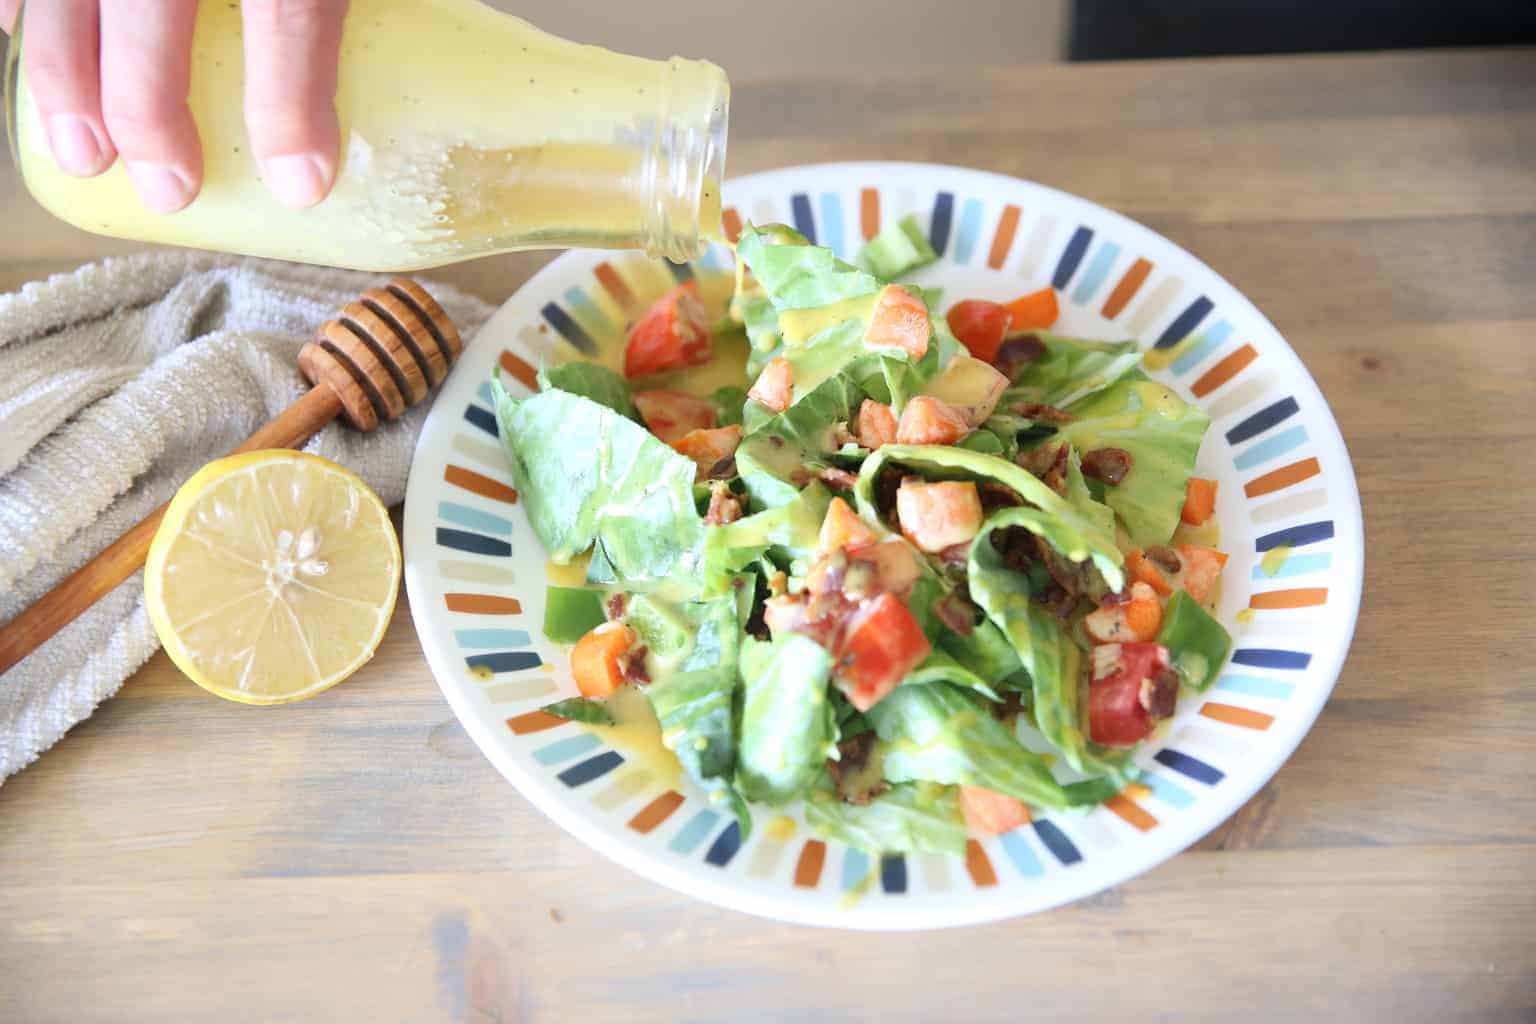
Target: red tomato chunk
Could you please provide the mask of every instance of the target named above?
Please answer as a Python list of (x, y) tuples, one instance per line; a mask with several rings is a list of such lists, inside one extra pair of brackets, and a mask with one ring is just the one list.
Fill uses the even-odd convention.
[(631, 330), (624, 355), (624, 373), (626, 377), (635, 378), (670, 370), (700, 365), (708, 361), (713, 354), (712, 337), (705, 308), (697, 297), (697, 282), (689, 281), (672, 289), (657, 300)]

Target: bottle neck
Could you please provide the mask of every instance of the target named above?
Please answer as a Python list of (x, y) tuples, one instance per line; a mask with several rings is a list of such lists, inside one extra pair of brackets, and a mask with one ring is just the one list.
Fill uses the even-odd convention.
[(648, 256), (682, 262), (697, 258), (720, 231), (721, 193), (727, 142), (729, 87), (724, 71), (710, 62), (673, 58), (664, 64), (661, 98), (642, 162), (640, 191), (645, 203), (642, 244)]

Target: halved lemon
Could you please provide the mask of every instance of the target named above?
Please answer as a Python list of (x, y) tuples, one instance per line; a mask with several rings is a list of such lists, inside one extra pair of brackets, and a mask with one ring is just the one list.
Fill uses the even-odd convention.
[(169, 657), (195, 683), (221, 697), (250, 704), (276, 704), (306, 699), (347, 678), (372, 657), (382, 638), (397, 600), (402, 560), (397, 537), (382, 501), (360, 478), (328, 460), (288, 449), (234, 455), (209, 463), (182, 486), (173, 499), (151, 545), (144, 572), (148, 614)]

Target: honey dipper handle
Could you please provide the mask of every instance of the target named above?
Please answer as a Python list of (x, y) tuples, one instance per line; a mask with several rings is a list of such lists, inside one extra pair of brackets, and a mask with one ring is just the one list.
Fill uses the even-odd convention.
[[(167, 507), (163, 504), (0, 629), (0, 675), (2, 675), (143, 566), (149, 547)], [(229, 454), (264, 449), (298, 447), (341, 413), (342, 402), (330, 387), (315, 387)]]

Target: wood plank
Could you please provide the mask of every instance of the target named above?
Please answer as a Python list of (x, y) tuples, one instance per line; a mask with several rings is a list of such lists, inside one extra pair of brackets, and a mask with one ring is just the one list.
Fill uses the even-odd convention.
[[(116, 1021), (123, 1006), (158, 1022), (312, 1017), (316, 1005), (345, 1006), (348, 1019), (427, 1020), (709, 1019), (758, 1020), (862, 1017), (878, 1006), (883, 1020), (941, 1019), (964, 991), (967, 1020), (1016, 1019), (1021, 999), (1033, 1018), (1218, 1020), (1252, 1016), (1265, 1000), (1285, 996), (1289, 1016), (1392, 1020), (1488, 1019), (1495, 1010), (1536, 1006), (1536, 894), (1529, 851), (1514, 847), (1465, 845), (1282, 852), (1193, 853), (1089, 902), (1019, 921), (925, 934), (860, 935), (774, 924), (675, 897), (622, 871), (603, 886), (571, 864), (534, 862), (479, 873), (412, 873), (130, 884), (106, 878), (57, 886), (10, 885), (0, 891), (0, 940), (7, 952), (0, 997), (18, 1020)], [(189, 955), (215, 984), (165, 985), (166, 958)], [(574, 951), (604, 950), (596, 965)], [(981, 985), (980, 964), (1000, 970)]]

